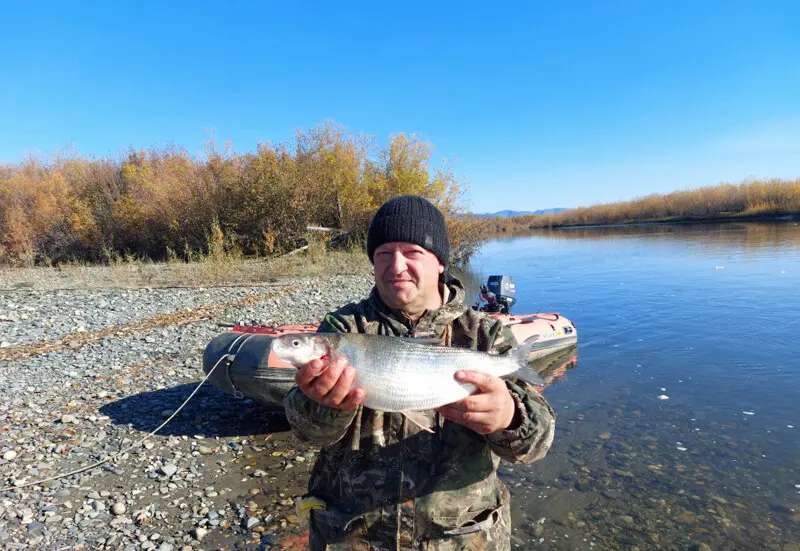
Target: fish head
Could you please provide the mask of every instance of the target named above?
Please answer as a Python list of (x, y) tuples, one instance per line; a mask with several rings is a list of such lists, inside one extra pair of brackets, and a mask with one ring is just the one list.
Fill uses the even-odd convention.
[(321, 358), (329, 354), (331, 348), (328, 340), (323, 334), (310, 334), (287, 334), (274, 338), (271, 345), (272, 350), (280, 360), (298, 367), (303, 366), (313, 360)]

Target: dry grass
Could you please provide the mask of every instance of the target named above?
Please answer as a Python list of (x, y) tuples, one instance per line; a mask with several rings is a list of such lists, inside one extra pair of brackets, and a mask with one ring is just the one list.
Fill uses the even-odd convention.
[(371, 275), (371, 265), (365, 253), (360, 250), (346, 251), (321, 251), (313, 248), (305, 252), (269, 260), (261, 259), (248, 259), (236, 256), (207, 257), (193, 262), (174, 260), (163, 262), (135, 260), (126, 260), (103, 266), (72, 263), (56, 267), (20, 268), (0, 268), (0, 291), (29, 289), (34, 290), (126, 288), (196, 287), (257, 285), (282, 279), (312, 277), (327, 275)]
[(572, 226), (667, 222), (704, 221), (794, 215), (800, 214), (800, 179), (792, 180), (773, 179), (765, 181), (749, 181), (734, 185), (726, 183), (714, 186), (675, 192), (666, 195), (656, 194), (632, 200), (572, 209), (554, 214), (520, 216), (513, 219), (491, 219), (486, 221), (487, 231), (498, 233), (530, 229)]

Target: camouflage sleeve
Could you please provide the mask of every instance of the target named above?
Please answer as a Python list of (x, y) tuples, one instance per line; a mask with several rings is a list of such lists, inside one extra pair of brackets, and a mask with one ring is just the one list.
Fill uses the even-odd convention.
[[(295, 435), (301, 440), (323, 446), (331, 445), (343, 438), (356, 415), (357, 410), (350, 412), (345, 412), (341, 410), (320, 405), (305, 395), (299, 387), (294, 386), (284, 399), (284, 406), (287, 418)], [(331, 314), (327, 314), (318, 328), (318, 332), (347, 332), (345, 326)]]
[[(522, 380), (505, 381), (522, 419), (520, 426), (512, 430), (500, 430), (486, 436), (486, 440), (494, 453), (508, 461), (529, 463), (544, 458), (554, 439), (555, 415), (550, 405), (535, 389)], [(490, 329), (494, 337), (491, 351), (495, 353), (505, 353), (517, 344), (513, 333), (499, 321)]]
[(551, 407), (539, 393), (524, 382), (517, 380), (505, 382), (514, 400), (516, 408), (520, 412), (522, 421), (518, 428), (511, 430), (500, 430), (486, 436), (487, 441), (495, 454), (509, 461), (531, 463), (544, 457), (552, 444), (554, 436), (555, 422), (555, 415)]
[(284, 405), (287, 418), (296, 437), (303, 441), (310, 442), (322, 446), (329, 446), (343, 438), (356, 415), (357, 409), (351, 412), (345, 412), (341, 410), (320, 405), (305, 395), (299, 387), (295, 386), (289, 392), (284, 399)]
[(516, 347), (518, 343), (511, 329), (503, 325), (502, 320), (491, 320), (490, 324), (484, 326), (485, 342), (489, 353), (501, 355)]
[(352, 332), (350, 327), (346, 322), (344, 316), (338, 316), (334, 313), (328, 313), (324, 317), (317, 330), (318, 333), (343, 333)]

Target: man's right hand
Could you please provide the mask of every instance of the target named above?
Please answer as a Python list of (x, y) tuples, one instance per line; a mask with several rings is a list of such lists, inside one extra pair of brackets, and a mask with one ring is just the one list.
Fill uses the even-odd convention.
[(326, 359), (313, 360), (304, 366), (298, 369), (295, 375), (295, 381), (298, 387), (310, 398), (321, 405), (347, 411), (353, 411), (362, 403), (365, 397), (365, 391), (361, 388), (353, 388), (356, 372), (345, 357), (339, 356), (330, 360)]

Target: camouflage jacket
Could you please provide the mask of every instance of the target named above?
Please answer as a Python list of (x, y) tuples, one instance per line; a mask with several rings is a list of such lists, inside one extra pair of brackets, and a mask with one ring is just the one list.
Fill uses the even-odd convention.
[[(351, 413), (318, 405), (295, 386), (284, 400), (287, 416), (295, 434), (301, 439), (324, 446), (310, 476), (308, 494), (327, 502), (326, 510), (313, 510), (310, 522), (310, 550), (368, 549), (373, 550), (444, 550), (457, 549), (506, 550), (510, 548), (510, 493), (496, 475), (500, 457), (510, 461), (532, 462), (545, 456), (553, 440), (555, 420), (553, 410), (533, 388), (518, 380), (506, 382), (524, 421), (516, 430), (503, 430), (484, 436), (454, 422), (445, 420), (433, 411), (425, 412), (436, 434), (423, 431), (399, 413), (389, 413), (362, 407)], [(426, 312), (416, 324), (401, 312), (389, 309), (374, 288), (369, 298), (347, 306), (327, 315), (318, 330), (322, 332), (354, 332), (441, 339), (450, 325), (451, 345), (502, 354), (517, 344), (512, 333), (499, 322), (464, 305), (464, 290), (458, 279), (449, 278), (445, 290), (446, 304), (437, 310)]]

